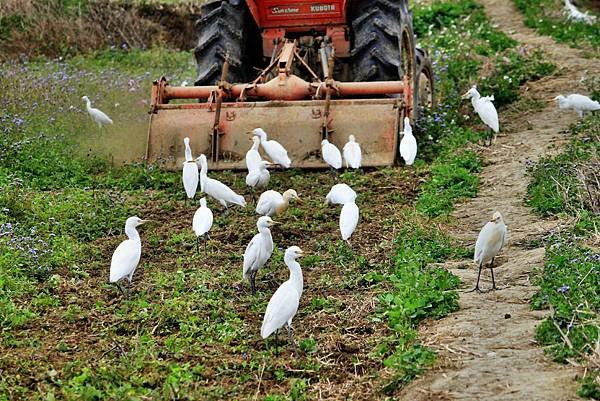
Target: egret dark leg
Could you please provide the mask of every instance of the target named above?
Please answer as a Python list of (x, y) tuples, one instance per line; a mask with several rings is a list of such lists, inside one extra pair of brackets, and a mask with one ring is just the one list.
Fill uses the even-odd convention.
[(251, 287), (252, 296), (253, 295), (255, 295), (256, 291), (255, 281), (256, 273), (257, 273), (256, 271), (252, 271), (250, 275)]
[(480, 277), (483, 262), (482, 261), (479, 265), (479, 268), (477, 281), (476, 286), (473, 290), (472, 290), (468, 292), (473, 292), (475, 291), (479, 293), (481, 293), (481, 291), (479, 287)]
[(275, 332), (275, 353), (277, 357), (279, 356), (278, 343), (278, 334), (279, 330), (278, 328)]
[(293, 337), (293, 330), (291, 325), (287, 323), (288, 341), (292, 346), (294, 350), (294, 353), (295, 357), (298, 357), (298, 352), (296, 344)]
[(208, 237), (208, 233), (205, 233), (204, 243), (205, 259), (207, 256), (207, 245)]
[(127, 293), (127, 298), (129, 298), (131, 294), (132, 288), (132, 283), (131, 279), (128, 280)]
[(198, 256), (199, 252), (199, 236), (197, 236), (196, 241), (196, 253)]
[(492, 285), (492, 290), (496, 290), (497, 288), (495, 284), (494, 272), (493, 270), (494, 258), (492, 258), (492, 260), (490, 264), (490, 268), (491, 272), (493, 287)]
[(127, 297), (123, 289), (118, 282), (115, 282), (115, 284), (120, 291), (123, 296), (123, 297)]

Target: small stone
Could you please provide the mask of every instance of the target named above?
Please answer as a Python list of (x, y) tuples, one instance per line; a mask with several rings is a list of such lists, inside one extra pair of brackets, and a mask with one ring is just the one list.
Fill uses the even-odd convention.
[(507, 313), (504, 315), (505, 320), (506, 319), (510, 319), (511, 318), (511, 314)]

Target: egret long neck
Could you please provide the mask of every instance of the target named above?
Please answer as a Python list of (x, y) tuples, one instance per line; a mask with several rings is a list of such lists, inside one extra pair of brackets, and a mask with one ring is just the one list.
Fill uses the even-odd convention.
[(132, 226), (128, 226), (126, 225), (125, 229), (125, 233), (130, 240), (135, 240), (133, 241), (141, 242), (141, 240), (138, 232), (136, 228)]
[(298, 262), (292, 257), (285, 256), (285, 262), (289, 269), (290, 273), (290, 277), (289, 281), (293, 284), (294, 288), (298, 291), (299, 296), (303, 295), (302, 294), (303, 288), (303, 276), (301, 268)]
[(193, 161), (192, 152), (190, 145), (187, 143), (185, 143), (185, 160), (188, 162)]
[(90, 111), (91, 107), (91, 101), (88, 99), (85, 100), (86, 104), (86, 110), (89, 111)]

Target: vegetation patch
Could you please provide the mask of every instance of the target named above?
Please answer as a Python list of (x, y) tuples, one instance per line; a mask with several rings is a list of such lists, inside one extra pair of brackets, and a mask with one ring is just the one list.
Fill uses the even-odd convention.
[[(513, 0), (516, 5), (525, 16), (525, 26), (536, 29), (540, 34), (551, 36), (559, 42), (563, 42), (575, 47), (579, 47), (583, 45), (590, 46), (596, 50), (600, 47), (600, 23), (590, 24), (569, 20), (564, 12), (564, 2), (557, 0)], [(591, 12), (591, 9), (581, 8), (581, 11), (586, 11)]]
[(588, 369), (578, 393), (582, 397), (597, 399), (600, 394), (598, 359), (600, 355), (597, 345), (599, 337), (600, 317), (599, 313), (600, 307), (600, 254), (598, 250), (598, 228), (600, 224), (598, 173), (600, 169), (599, 148), (600, 117), (594, 116), (576, 123), (570, 130), (573, 137), (566, 150), (560, 155), (541, 159), (530, 171), (532, 180), (528, 188), (527, 202), (541, 215), (555, 215), (573, 218), (575, 223), (572, 229), (552, 235), (546, 241), (546, 263), (536, 282), (541, 289), (531, 300), (534, 309), (551, 309), (551, 316), (540, 325), (536, 332), (536, 340), (547, 347), (547, 351), (558, 363), (577, 361)]

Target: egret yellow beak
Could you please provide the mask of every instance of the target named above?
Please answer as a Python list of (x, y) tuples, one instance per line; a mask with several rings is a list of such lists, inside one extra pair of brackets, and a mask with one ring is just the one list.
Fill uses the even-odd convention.
[(469, 92), (466, 93), (461, 96), (461, 100), (462, 98), (463, 100), (468, 98), (469, 96)]
[(299, 203), (303, 203), (302, 199), (300, 197), (296, 197), (295, 200)]
[(271, 225), (275, 225), (282, 224), (281, 222), (275, 221), (271, 221)]

